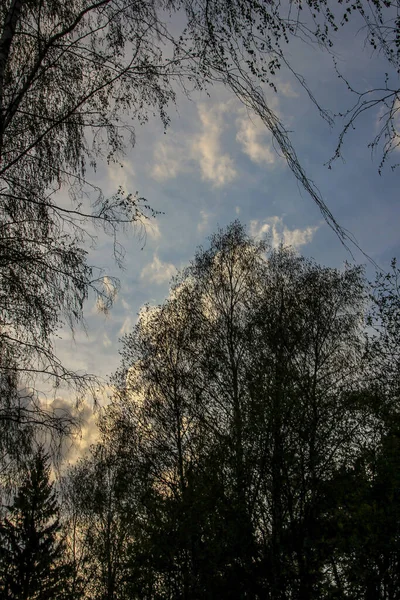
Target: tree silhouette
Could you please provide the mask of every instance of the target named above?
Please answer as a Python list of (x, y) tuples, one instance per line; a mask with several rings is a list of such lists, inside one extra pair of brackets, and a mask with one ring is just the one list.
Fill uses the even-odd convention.
[(59, 510), (54, 485), (50, 481), (50, 469), (47, 455), (40, 448), (27, 467), (26, 476), (11, 505), (7, 507), (7, 513), (0, 525), (0, 563), (1, 575), (0, 582), (2, 597), (18, 600), (26, 600), (30, 599), (45, 600), (56, 597), (62, 598), (67, 596), (66, 582), (69, 569), (62, 561), (64, 545), (59, 518)]
[[(76, 590), (90, 598), (150, 600), (251, 599), (399, 600), (399, 472), (398, 347), (399, 332), (397, 270), (379, 279), (374, 288), (374, 303), (366, 308), (366, 290), (362, 267), (350, 267), (340, 270), (322, 267), (287, 248), (270, 249), (266, 242), (252, 240), (238, 221), (212, 235), (209, 249), (200, 248), (191, 264), (174, 279), (169, 297), (158, 307), (145, 306), (132, 333), (124, 336), (121, 366), (112, 380), (114, 395), (99, 420), (101, 440), (68, 474), (66, 489), (74, 530), (69, 541), (75, 552)], [(365, 311), (370, 314), (365, 331)]]
[(167, 596), (191, 599), (199, 597), (254, 598), (319, 598), (329, 583), (325, 569), (329, 553), (319, 534), (327, 527), (329, 483), (341, 467), (350, 463), (366, 431), (350, 392), (357, 388), (362, 346), (361, 317), (364, 295), (362, 270), (356, 268), (340, 271), (324, 268), (286, 248), (268, 249), (267, 244), (250, 239), (239, 222), (212, 236), (209, 250), (200, 249), (191, 265), (176, 278), (170, 296), (163, 305), (143, 310), (135, 330), (124, 338), (122, 367), (113, 380), (116, 390), (115, 399), (108, 411), (117, 439), (131, 428), (140, 441), (134, 448), (143, 463), (148, 464), (152, 503), (147, 516), (153, 542), (153, 564)]

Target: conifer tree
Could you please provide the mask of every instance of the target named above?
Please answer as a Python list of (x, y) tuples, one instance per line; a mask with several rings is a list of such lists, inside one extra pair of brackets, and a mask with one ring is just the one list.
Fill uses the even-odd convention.
[(50, 478), (49, 457), (40, 448), (28, 465), (26, 476), (11, 505), (7, 507), (7, 514), (0, 523), (0, 594), (2, 598), (24, 600), (32, 599), (43, 600), (66, 597), (65, 586), (69, 567), (62, 562), (64, 544), (61, 534), (61, 527), (56, 492)]

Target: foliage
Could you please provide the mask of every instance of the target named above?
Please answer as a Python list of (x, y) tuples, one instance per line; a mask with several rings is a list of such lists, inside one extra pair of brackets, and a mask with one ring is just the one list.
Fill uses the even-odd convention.
[[(92, 213), (84, 208), (86, 162), (106, 152), (110, 161), (122, 148), (121, 124), (117, 124), (121, 112), (130, 111), (159, 102), (161, 111), (166, 100), (162, 89), (143, 65), (148, 57), (148, 46), (143, 39), (148, 20), (152, 20), (152, 7), (144, 5), (140, 11), (137, 5), (102, 2), (43, 3), (12, 0), (1, 4), (0, 15), (3, 24), (0, 41), (0, 147), (1, 239), (0, 284), (2, 369), (15, 368), (7, 363), (7, 355), (12, 355), (25, 377), (39, 372), (55, 380), (73, 384), (78, 389), (92, 382), (93, 378), (83, 378), (67, 369), (55, 356), (51, 337), (64, 321), (72, 325), (82, 319), (83, 302), (92, 288), (101, 297), (103, 309), (107, 309), (114, 295), (116, 282), (110, 284), (87, 265), (87, 252), (82, 243), (89, 240), (88, 221), (101, 225), (114, 236), (117, 253), (116, 232), (121, 225), (140, 220), (146, 209), (137, 198), (120, 190), (111, 199), (105, 199), (99, 189)], [(127, 44), (133, 44), (133, 66), (119, 64)], [(60, 197), (70, 192), (72, 206)], [(88, 129), (94, 138), (91, 149), (87, 140)]]
[(391, 269), (388, 273), (382, 272), (378, 273), (375, 281), (372, 285), (371, 306), (368, 316), (368, 324), (373, 332), (370, 337), (371, 353), (376, 357), (375, 366), (375, 375), (378, 383), (381, 377), (386, 386), (391, 385), (393, 397), (397, 399), (399, 391), (398, 387), (400, 360), (399, 350), (400, 334), (400, 305), (399, 282), (399, 271), (395, 258), (391, 265)]
[(237, 221), (211, 237), (209, 249), (200, 248), (192, 263), (175, 278), (167, 301), (156, 307), (144, 307), (134, 331), (123, 338), (121, 367), (113, 378), (114, 396), (99, 420), (100, 441), (65, 477), (64, 507), (69, 524), (69, 552), (74, 554), (76, 592), (88, 598), (164, 600), (209, 598), (254, 599), (397, 599), (399, 563), (399, 420), (395, 369), (389, 369), (391, 351), (397, 338), (395, 279), (390, 275), (377, 283), (368, 325), (365, 329), (366, 287), (361, 268), (328, 269), (283, 247), (273, 250), (265, 242), (252, 240)]
[(58, 597), (66, 597), (65, 584), (69, 569), (63, 562), (64, 545), (61, 533), (57, 500), (53, 485), (50, 481), (50, 468), (48, 464), (48, 457), (40, 449), (28, 466), (25, 479), (0, 525), (1, 553), (0, 563), (1, 567), (1, 597), (22, 600), (34, 599), (43, 600)]
[(135, 471), (135, 456), (128, 457), (121, 447), (118, 454), (100, 442), (91, 448), (91, 452), (66, 473), (62, 482), (62, 495), (66, 527), (69, 531), (66, 541), (66, 553), (74, 567), (70, 586), (73, 598), (84, 594), (94, 599), (130, 598), (127, 588), (131, 584), (126, 579), (127, 566), (137, 544), (138, 522), (140, 513), (137, 504), (137, 499), (142, 487)]
[(118, 393), (108, 412), (117, 434), (131, 428), (141, 440), (134, 450), (148, 467), (156, 509), (149, 518), (158, 559), (153, 559), (167, 597), (197, 598), (204, 597), (256, 598), (261, 597), (320, 597), (324, 586), (329, 585), (323, 570), (328, 554), (318, 536), (326, 518), (326, 488), (338, 470), (358, 456), (355, 447), (364, 437), (367, 425), (358, 416), (358, 407), (349, 394), (358, 388), (357, 377), (362, 350), (361, 335), (364, 286), (360, 269), (348, 269), (344, 273), (319, 267), (286, 249), (269, 250), (265, 243), (251, 241), (237, 222), (212, 237), (210, 250), (200, 250), (191, 266), (178, 277), (167, 301), (160, 307), (144, 310), (135, 331), (124, 339), (122, 368), (114, 378)]

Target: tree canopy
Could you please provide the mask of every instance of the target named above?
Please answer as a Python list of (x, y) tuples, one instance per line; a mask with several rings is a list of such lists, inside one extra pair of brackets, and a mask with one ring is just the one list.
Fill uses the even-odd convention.
[[(64, 502), (82, 597), (116, 599), (137, 598), (153, 600), (210, 598), (255, 599), (398, 599), (399, 538), (398, 389), (394, 384), (397, 359), (387, 351), (398, 333), (394, 295), (396, 274), (375, 284), (375, 308), (367, 308), (367, 287), (361, 267), (338, 270), (320, 266), (287, 248), (271, 249), (267, 243), (252, 240), (238, 221), (211, 236), (209, 248), (200, 248), (191, 264), (177, 276), (163, 305), (144, 307), (135, 329), (123, 339), (121, 367), (113, 378), (114, 397), (99, 419), (100, 439), (64, 479)], [(385, 313), (379, 330), (376, 313)]]

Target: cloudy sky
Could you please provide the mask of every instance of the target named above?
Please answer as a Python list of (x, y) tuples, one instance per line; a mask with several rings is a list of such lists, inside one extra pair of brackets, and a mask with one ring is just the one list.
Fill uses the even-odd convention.
[[(106, 194), (112, 194), (120, 184), (128, 191), (138, 191), (160, 215), (147, 224), (145, 239), (137, 229), (121, 239), (126, 251), (123, 271), (119, 270), (112, 258), (112, 241), (99, 233), (97, 248), (90, 250), (89, 260), (109, 274), (120, 278), (121, 289), (108, 317), (98, 313), (93, 297), (87, 302), (85, 313), (87, 331), (77, 330), (74, 342), (66, 331), (56, 342), (59, 354), (69, 367), (98, 374), (105, 380), (119, 365), (119, 338), (133, 328), (141, 305), (160, 303), (167, 296), (171, 277), (190, 261), (199, 245), (207, 245), (207, 236), (236, 219), (247, 225), (249, 233), (255, 236), (268, 235), (274, 246), (282, 241), (324, 265), (342, 267), (345, 261), (364, 263), (371, 278), (375, 272), (365, 257), (354, 247), (352, 257), (324, 221), (317, 207), (300, 187), (274, 145), (269, 133), (255, 116), (248, 113), (232, 95), (221, 87), (209, 89), (210, 95), (196, 93), (190, 100), (178, 94), (176, 107), (170, 106), (171, 123), (165, 135), (160, 121), (152, 117), (146, 125), (137, 127), (136, 146), (126, 152), (122, 165), (99, 165), (95, 178)], [(333, 155), (343, 119), (332, 128), (322, 118), (292, 74), (282, 70), (277, 80), (278, 93), (268, 92), (269, 102), (291, 132), (292, 141), (303, 167), (319, 189), (325, 201), (339, 223), (354, 236), (362, 250), (382, 268), (388, 268), (391, 258), (399, 255), (399, 224), (398, 179), (400, 170), (392, 170), (388, 164), (380, 177), (378, 170), (381, 154), (372, 157), (368, 144), (377, 133), (382, 113), (379, 108), (366, 112), (347, 136), (341, 160), (336, 161), (329, 170), (325, 164)], [(298, 43), (289, 45), (287, 56), (294, 68), (305, 76), (313, 93), (322, 106), (334, 113), (342, 112), (357, 100), (335, 72), (331, 57), (316, 48)], [(340, 31), (334, 57), (342, 73), (359, 89), (382, 86), (389, 66), (381, 57), (363, 46), (363, 34), (354, 27)]]

